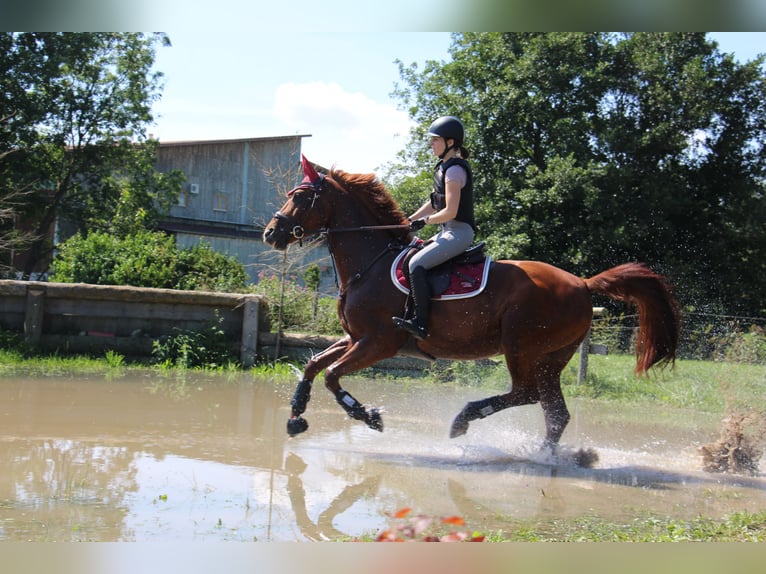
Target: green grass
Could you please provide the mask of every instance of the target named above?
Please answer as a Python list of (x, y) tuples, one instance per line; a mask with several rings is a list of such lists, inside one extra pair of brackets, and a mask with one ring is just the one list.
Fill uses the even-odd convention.
[(571, 373), (571, 365), (577, 365), (575, 357), (562, 378), (562, 385), (565, 395), (601, 399), (631, 401), (648, 401), (674, 407), (717, 413), (746, 406), (750, 408), (766, 409), (766, 366), (740, 363), (690, 360), (677, 360), (673, 368), (652, 371), (640, 378), (632, 372), (636, 362), (632, 356), (624, 355), (591, 356), (589, 360), (588, 375), (582, 384), (577, 385), (576, 374)]
[(108, 373), (115, 370), (130, 368), (122, 356), (113, 352), (103, 357), (75, 356), (68, 356), (56, 354), (33, 356), (28, 355), (22, 351), (15, 349), (0, 349), (0, 375), (16, 375), (21, 374), (43, 376), (58, 376), (76, 373)]
[[(634, 374), (635, 358), (631, 355), (589, 356), (588, 375), (582, 384), (577, 383), (579, 356), (575, 355), (562, 374), (562, 388), (565, 396), (614, 401), (645, 402), (706, 412), (718, 413), (744, 408), (766, 410), (766, 365), (718, 361), (677, 360), (674, 367), (653, 371), (641, 377)], [(50, 376), (77, 373), (115, 373), (134, 368), (146, 369), (146, 363), (131, 363), (118, 353), (110, 352), (100, 357), (58, 355), (35, 355), (22, 347), (0, 345), (0, 375), (21, 374)], [(438, 364), (414, 378), (422, 382), (471, 386), (496, 390), (508, 389), (510, 382), (508, 373), (502, 358), (496, 358), (490, 361), (456, 361), (445, 366)], [(296, 380), (304, 366), (279, 362), (259, 364), (250, 370), (255, 378), (267, 377), (273, 380)], [(366, 370), (361, 374), (386, 380), (393, 378), (385, 373)], [(180, 368), (172, 365), (160, 365), (153, 367), (163, 370)], [(220, 367), (218, 371), (236, 370), (235, 367)], [(405, 380), (409, 377), (395, 376), (396, 381)]]
[(699, 517), (691, 520), (679, 520), (665, 517), (647, 516), (638, 516), (625, 523), (607, 521), (597, 517), (581, 517), (570, 519), (557, 519), (549, 522), (532, 524), (518, 523), (505, 530), (487, 534), (487, 541), (498, 542), (677, 542), (694, 541), (717, 542), (766, 542), (766, 512), (750, 513), (732, 513), (721, 519)]
[[(580, 355), (575, 355), (562, 374), (562, 387), (565, 397), (580, 397), (600, 400), (659, 403), (667, 406), (716, 413), (745, 406), (766, 410), (766, 365), (750, 364), (720, 361), (677, 360), (673, 368), (655, 369), (640, 377), (634, 373), (635, 357), (631, 355), (615, 355), (593, 355), (589, 357), (587, 376), (581, 384), (576, 381)], [(426, 377), (435, 382), (502, 390), (508, 388), (510, 381), (503, 359), (497, 358), (491, 362), (456, 362), (445, 368), (433, 368)]]

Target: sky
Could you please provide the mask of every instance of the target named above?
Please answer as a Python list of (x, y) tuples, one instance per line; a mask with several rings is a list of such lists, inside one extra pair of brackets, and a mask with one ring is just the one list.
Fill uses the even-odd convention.
[[(350, 172), (371, 172), (394, 160), (397, 152), (405, 147), (411, 123), (399, 100), (391, 95), (397, 83), (401, 83), (397, 59), (406, 66), (415, 63), (421, 71), (427, 60), (449, 61), (450, 32), (309, 32), (302, 29), (293, 34), (283, 28), (277, 31), (246, 34), (185, 28), (168, 33), (173, 47), (158, 47), (155, 68), (164, 74), (162, 96), (154, 107), (155, 125), (148, 131), (162, 142), (306, 135), (302, 142), (302, 151), (310, 160), (326, 167), (335, 166)], [(766, 49), (766, 32), (727, 32), (710, 34), (723, 52), (732, 53), (742, 62), (751, 60)]]
[(162, 98), (154, 108), (156, 125), (149, 131), (162, 141), (199, 140), (279, 136), (303, 134), (302, 151), (312, 161), (328, 167), (333, 165), (351, 172), (369, 172), (394, 159), (396, 152), (405, 146), (410, 120), (390, 95), (400, 78), (397, 59), (407, 65), (432, 60), (447, 61), (450, 33), (423, 32), (327, 33), (301, 31), (293, 36), (283, 31), (249, 37), (182, 30), (168, 33), (172, 44), (170, 48), (158, 47), (155, 68), (165, 75)]

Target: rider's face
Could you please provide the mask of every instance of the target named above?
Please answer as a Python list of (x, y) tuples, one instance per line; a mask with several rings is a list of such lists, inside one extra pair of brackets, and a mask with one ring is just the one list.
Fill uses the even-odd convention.
[(437, 157), (444, 153), (446, 146), (446, 142), (444, 138), (437, 136), (432, 136), (429, 141), (429, 144), (433, 154)]

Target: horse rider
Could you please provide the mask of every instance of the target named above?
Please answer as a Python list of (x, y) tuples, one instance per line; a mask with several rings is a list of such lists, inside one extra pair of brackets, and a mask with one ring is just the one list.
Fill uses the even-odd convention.
[(471, 152), (463, 146), (464, 136), (464, 127), (460, 120), (453, 116), (441, 116), (430, 125), (428, 132), (431, 151), (439, 160), (434, 169), (434, 180), (433, 189), (428, 200), (408, 218), (411, 231), (418, 231), (428, 224), (437, 224), (441, 226), (439, 232), (409, 260), (410, 289), (414, 303), (414, 314), (413, 318), (401, 317), (392, 317), (394, 324), (420, 340), (425, 339), (429, 333), (428, 325), (430, 312), (431, 294), (427, 279), (428, 270), (466, 251), (472, 244), (476, 229), (474, 218), (473, 178), (470, 165), (467, 160)]

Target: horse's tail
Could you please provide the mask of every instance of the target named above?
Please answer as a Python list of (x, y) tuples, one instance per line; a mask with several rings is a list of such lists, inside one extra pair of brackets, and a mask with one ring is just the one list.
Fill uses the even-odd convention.
[(642, 263), (629, 263), (616, 266), (584, 281), (591, 292), (608, 296), (614, 299), (634, 304), (637, 308), (639, 316), (639, 330), (636, 349), (637, 365), (635, 371), (640, 375), (657, 363), (661, 366), (674, 363), (678, 344), (680, 329), (680, 316), (678, 303), (666, 278), (656, 273)]

